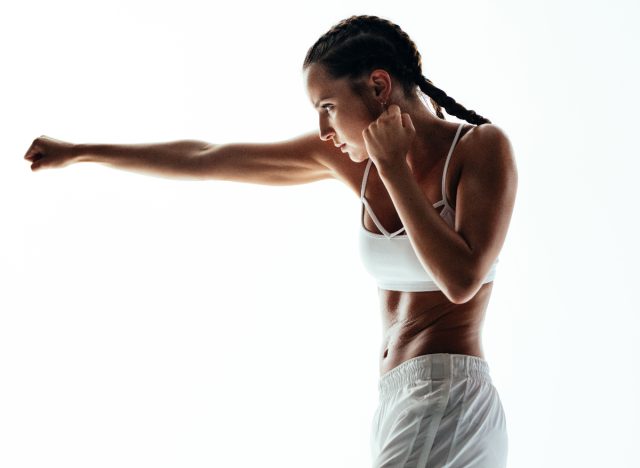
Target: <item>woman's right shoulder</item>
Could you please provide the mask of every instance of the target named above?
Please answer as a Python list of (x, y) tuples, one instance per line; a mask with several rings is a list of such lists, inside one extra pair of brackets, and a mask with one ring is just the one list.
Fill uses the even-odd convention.
[(367, 162), (357, 163), (351, 160), (348, 155), (335, 146), (332, 141), (325, 141), (320, 138), (317, 131), (311, 131), (301, 136), (300, 140), (308, 153), (317, 161), (329, 170), (334, 178), (344, 183), (359, 194), (360, 188), (360, 182)]

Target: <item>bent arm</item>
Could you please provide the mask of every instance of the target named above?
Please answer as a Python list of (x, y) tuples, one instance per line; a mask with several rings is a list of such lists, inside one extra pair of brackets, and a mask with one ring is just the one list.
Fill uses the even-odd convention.
[(517, 188), (517, 170), (512, 145), (503, 130), (495, 124), (485, 124), (473, 130), (470, 135), (468, 156), (463, 158), (460, 178), (452, 201), (455, 208), (455, 218), (453, 227), (447, 225), (413, 178), (407, 164), (403, 164), (390, 171), (380, 171), (379, 174), (388, 191), (417, 256), (425, 269), (433, 278), (450, 301), (457, 304), (466, 303), (475, 296), (484, 283), (504, 244), (513, 210)]
[(238, 143), (216, 144), (195, 140), (186, 140), (164, 143), (136, 144), (79, 144), (76, 148), (77, 153), (76, 162), (101, 162), (116, 168), (160, 177), (199, 180), (221, 180), (269, 185), (285, 185), (302, 184), (333, 177), (333, 171), (326, 162), (331, 153), (329, 146), (318, 138), (317, 132), (310, 132), (288, 140), (272, 143)]

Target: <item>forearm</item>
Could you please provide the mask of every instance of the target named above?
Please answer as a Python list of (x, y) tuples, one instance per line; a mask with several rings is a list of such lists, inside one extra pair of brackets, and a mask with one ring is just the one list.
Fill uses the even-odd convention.
[(115, 168), (165, 178), (172, 178), (201, 180), (207, 178), (201, 169), (206, 149), (215, 146), (203, 141), (193, 140), (182, 140), (173, 142), (157, 143), (131, 144), (79, 144), (75, 146), (76, 155), (75, 160), (79, 162), (97, 162), (106, 164)]
[(411, 175), (411, 171), (405, 164), (390, 172), (379, 171), (380, 176), (392, 200), (416, 254), (426, 270), (452, 302), (457, 302), (459, 298), (465, 296), (471, 283), (472, 255), (470, 248), (461, 236), (443, 222), (437, 210), (433, 207)]

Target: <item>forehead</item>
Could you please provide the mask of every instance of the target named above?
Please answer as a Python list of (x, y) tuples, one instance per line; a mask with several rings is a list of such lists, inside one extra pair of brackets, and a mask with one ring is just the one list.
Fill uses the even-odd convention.
[(334, 97), (343, 94), (348, 88), (346, 79), (333, 79), (326, 71), (323, 66), (316, 64), (312, 64), (304, 70), (303, 76), (307, 93), (311, 101), (314, 106), (318, 101), (328, 97)]

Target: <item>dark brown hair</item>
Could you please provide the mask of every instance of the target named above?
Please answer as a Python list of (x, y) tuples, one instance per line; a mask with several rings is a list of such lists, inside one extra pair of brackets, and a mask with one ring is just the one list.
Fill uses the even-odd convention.
[[(416, 93), (416, 86), (429, 97), (438, 117), (446, 121), (441, 109), (445, 109), (447, 113), (473, 124), (491, 123), (491, 121), (473, 111), (465, 108), (423, 76), (421, 56), (415, 44), (405, 32), (397, 25), (388, 20), (376, 16), (364, 15), (354, 15), (339, 22), (317, 40), (315, 44), (309, 49), (303, 63), (303, 71), (313, 63), (321, 64), (334, 79), (346, 77), (355, 80), (378, 68), (384, 69), (400, 82), (407, 98)], [(353, 84), (353, 90), (357, 91), (357, 85)]]

